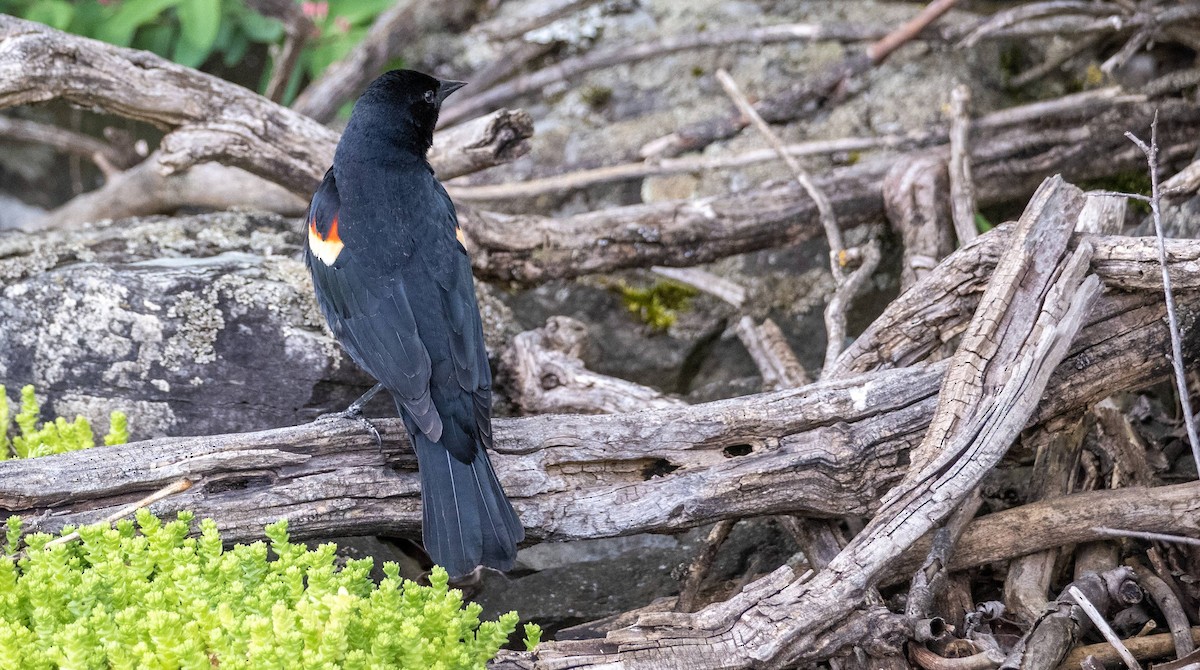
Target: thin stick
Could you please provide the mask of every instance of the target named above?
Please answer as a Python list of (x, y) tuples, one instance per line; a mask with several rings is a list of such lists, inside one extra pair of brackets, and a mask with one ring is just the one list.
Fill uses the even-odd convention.
[(1172, 364), (1174, 369), (1177, 388), (1185, 424), (1194, 459), (1200, 473), (1200, 438), (1198, 438), (1184, 369), (1180, 334), (1174, 298), (1167, 269), (1167, 261), (1161, 215), (1161, 196), (1158, 177), (1158, 156), (1157, 129), (1158, 115), (1156, 111), (1151, 127), (1151, 141), (1149, 146), (1130, 132), (1124, 133), (1146, 156), (1152, 184), (1151, 201), (1152, 217), (1156, 234), (1159, 258), (1172, 345)]
[[(102, 519), (100, 523), (112, 523), (134, 513), (140, 508), (148, 506), (173, 494), (185, 491), (194, 484), (190, 479), (182, 478), (122, 508)], [(47, 542), (44, 548), (49, 548), (56, 545), (65, 544), (80, 538), (80, 532), (76, 531)]]
[(709, 294), (739, 309), (743, 306), (747, 298), (747, 292), (745, 288), (736, 282), (729, 280), (703, 269), (694, 267), (670, 267), (654, 266), (650, 270), (658, 275), (689, 285), (698, 290)]
[(1119, 529), (1101, 526), (1101, 527), (1091, 527), (1092, 532), (1115, 537), (1123, 537), (1171, 543), (1185, 544), (1193, 546), (1200, 546), (1200, 539), (1177, 535), (1152, 532)]
[(1141, 666), (1091, 602), (1087, 598), (1080, 589), (1073, 585), (1068, 587), (1068, 591), (1113, 648), (1117, 650), (1125, 664), (1132, 670), (1141, 670)]
[(904, 44), (912, 40), (925, 28), (957, 4), (957, 0), (933, 0), (924, 9), (898, 29), (871, 45), (867, 52), (872, 63), (879, 64), (898, 48)]
[(675, 607), (675, 612), (691, 612), (695, 610), (702, 582), (707, 575), (720, 549), (736, 523), (735, 519), (726, 519), (716, 523), (705, 540), (704, 545), (689, 567)]
[(970, 91), (966, 86), (960, 84), (953, 89), (951, 96), (951, 109), (949, 179), (953, 223), (960, 248), (978, 237), (974, 214), (976, 207), (975, 190), (971, 172), (970, 153), (968, 138), (970, 127), (969, 109), (971, 100)]
[(804, 189), (815, 203), (830, 247), (831, 271), (840, 284), (843, 276), (842, 268), (839, 258), (845, 247), (832, 207), (827, 197), (813, 182), (809, 175), (787, 151), (782, 143), (742, 93), (731, 76), (723, 68), (717, 70), (716, 77), (724, 89), (743, 115), (750, 121), (788, 167), (796, 180)]
[(842, 350), (846, 334), (846, 310), (851, 299), (859, 292), (880, 262), (881, 254), (878, 241), (872, 240), (865, 248), (861, 263), (837, 289), (826, 308), (824, 316), (828, 340), (822, 371), (822, 378), (827, 377), (829, 372), (833, 369)]
[[(533, 197), (580, 189), (599, 184), (671, 174), (707, 172), (712, 170), (736, 168), (780, 159), (775, 151), (769, 148), (752, 150), (727, 156), (713, 157), (709, 156), (670, 158), (655, 162), (641, 161), (581, 170), (520, 182), (461, 186), (451, 182), (447, 186), (455, 200), (501, 200)], [(821, 155), (877, 149), (907, 150), (939, 141), (938, 133), (920, 131), (899, 135), (812, 141), (786, 145), (784, 150), (792, 156)]]
[(886, 32), (882, 28), (798, 23), (665, 36), (655, 40), (631, 44), (620, 44), (556, 63), (459, 100), (442, 110), (439, 116), (439, 127), (446, 127), (524, 94), (539, 90), (549, 84), (561, 81), (576, 81), (585, 73), (626, 63), (652, 60), (661, 56), (686, 50), (721, 47), (747, 43), (759, 45), (800, 41), (856, 41), (876, 38)]

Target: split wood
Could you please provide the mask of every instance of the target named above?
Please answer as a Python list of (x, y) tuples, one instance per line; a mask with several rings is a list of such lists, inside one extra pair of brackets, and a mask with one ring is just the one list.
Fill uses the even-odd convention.
[[(729, 518), (787, 512), (866, 515), (878, 510), (878, 492), (904, 474), (895, 454), (911, 449), (932, 414), (936, 390), (949, 366), (944, 363), (822, 383), (800, 389), (688, 407), (592, 417), (551, 416), (497, 421), (497, 467), (534, 539), (600, 537), (647, 531), (668, 531)], [(198, 478), (194, 488), (157, 504), (159, 514), (185, 508), (218, 518), (232, 542), (259, 536), (264, 518), (291, 517), (297, 537), (313, 537), (332, 532), (415, 533), (420, 520), (414, 464), (398, 421), (379, 421), (384, 440), (382, 451), (353, 422), (330, 422), (244, 435), (160, 440), (55, 457), (53, 467), (35, 460), (7, 463), (0, 487), (0, 506), (27, 514), (51, 507), (65, 513), (50, 518), (53, 524), (92, 521), (138, 494), (184, 475)], [(1031, 419), (1037, 423), (1110, 395), (1115, 389), (1141, 386), (1168, 373), (1164, 362), (1139, 355), (1167, 341), (1154, 322), (1162, 314), (1152, 293), (1108, 294), (1097, 303), (1070, 356)], [(777, 603), (790, 611), (822, 611), (843, 621), (849, 597), (870, 580), (884, 579), (890, 569), (875, 562), (904, 550), (910, 533), (932, 525), (940, 514), (895, 516), (899, 526), (865, 531), (864, 539), (890, 532), (884, 553), (873, 543), (850, 545), (857, 564), (878, 566), (864, 573), (844, 574), (837, 563), (815, 577), (840, 604), (832, 611), (784, 572), (748, 587), (743, 595), (695, 614), (679, 642), (700, 641), (693, 636), (718, 621), (754, 628), (759, 615), (733, 616), (740, 602), (765, 615)], [(1138, 268), (1153, 267), (1152, 246), (1120, 238), (1088, 238), (1098, 254), (1091, 266), (1113, 285), (1147, 288), (1154, 283)], [(807, 645), (822, 635), (806, 618), (754, 642), (751, 651), (776, 659), (800, 658), (802, 648), (835, 653), (837, 646)], [(886, 614), (853, 614), (838, 631), (877, 634)], [(674, 619), (638, 628), (675, 637), (683, 631)], [(955, 255), (977, 254), (991, 237), (1012, 247), (1001, 229)], [(1158, 531), (1163, 527), (1108, 515), (1105, 522)], [(1026, 423), (1021, 410), (1002, 414), (1014, 432)], [(652, 648), (631, 645), (630, 659), (654, 657)], [(738, 444), (751, 445), (751, 454), (732, 457), (722, 451)], [(969, 526), (956, 556), (973, 551)], [(908, 498), (885, 502), (880, 520)], [(1185, 266), (1190, 243), (1175, 241)], [(155, 467), (128, 469), (127, 463), (153, 463)], [(785, 604), (814, 603), (813, 610)], [(1050, 376), (1044, 366), (1036, 378)]]

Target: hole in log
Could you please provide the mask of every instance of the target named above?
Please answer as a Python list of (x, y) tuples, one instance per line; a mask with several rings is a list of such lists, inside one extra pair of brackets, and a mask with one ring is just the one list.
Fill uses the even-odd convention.
[(268, 487), (274, 483), (276, 479), (273, 473), (265, 472), (261, 473), (240, 473), (233, 475), (210, 477), (205, 478), (200, 487), (200, 491), (206, 494), (214, 494), (218, 493)]
[(656, 459), (645, 466), (642, 470), (643, 480), (648, 480), (654, 477), (664, 476), (680, 468), (672, 464), (665, 459)]
[(738, 444), (725, 447), (722, 452), (725, 457), (730, 458), (744, 456), (752, 453), (753, 447), (748, 444)]

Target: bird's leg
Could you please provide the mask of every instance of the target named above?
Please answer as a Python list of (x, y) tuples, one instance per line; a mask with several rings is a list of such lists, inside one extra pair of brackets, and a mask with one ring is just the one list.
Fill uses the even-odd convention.
[(384, 388), (383, 384), (376, 384), (358, 399), (349, 405), (346, 410), (339, 412), (322, 415), (317, 420), (334, 419), (346, 419), (356, 421), (364, 424), (373, 436), (378, 446), (382, 447), (382, 441), (380, 433), (373, 423), (362, 414), (363, 408), (376, 394)]
[(355, 418), (361, 415), (364, 407), (374, 396), (384, 388), (383, 384), (378, 383), (369, 390), (358, 399), (349, 405), (347, 409), (341, 413), (350, 418)]

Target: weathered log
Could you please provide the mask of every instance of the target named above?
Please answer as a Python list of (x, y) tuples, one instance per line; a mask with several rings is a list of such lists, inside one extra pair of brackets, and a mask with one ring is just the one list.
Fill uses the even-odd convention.
[[(1083, 201), (1082, 193), (1054, 178), (1039, 188), (1016, 231), (1021, 244), (1013, 247), (1003, 258), (943, 382), (933, 420), (904, 481), (885, 496), (875, 517), (830, 564), (808, 580), (782, 583), (775, 574), (752, 584), (740, 595), (692, 614), (646, 614), (633, 627), (608, 633), (604, 641), (610, 648), (576, 659), (576, 667), (599, 667), (617, 663), (627, 667), (654, 667), (668, 652), (672, 660), (700, 668), (784, 667), (827, 659), (829, 650), (813, 651), (822, 634), (844, 620), (858, 605), (887, 563), (951, 512), (998, 461), (1037, 404), (1054, 365), (1061, 360), (1100, 287), (1094, 275), (1085, 278), (1091, 249), (1086, 243), (1071, 253), (1066, 245)], [(934, 442), (947, 442), (945, 449), (936, 453), (930, 449)], [(1008, 335), (1002, 342), (995, 336), (1002, 331)], [(561, 665), (551, 659), (543, 668)]]
[(686, 404), (654, 389), (621, 379), (592, 372), (585, 367), (580, 357), (586, 344), (587, 333), (585, 324), (565, 316), (550, 317), (544, 327), (518, 334), (501, 356), (505, 371), (509, 398), (525, 413), (617, 413), (649, 408), (680, 406)]
[[(718, 519), (785, 511), (833, 514), (871, 512), (881, 490), (903, 472), (896, 458), (923, 431), (932, 411), (932, 397), (946, 364), (916, 369), (885, 371), (843, 382), (827, 382), (802, 389), (696, 406), (603, 417), (538, 417), (497, 422), (498, 466), (533, 538), (593, 537), (649, 530), (671, 530)], [(160, 503), (161, 513), (186, 507), (204, 514), (216, 511), (235, 539), (256, 534), (263, 517), (290, 516), (300, 536), (331, 531), (412, 532), (417, 522), (416, 485), (397, 422), (382, 422), (386, 440), (381, 450), (354, 424), (318, 424), (246, 436), (158, 441), (118, 448), (119, 458), (105, 449), (6, 465), (0, 495), (4, 508), (31, 513), (67, 502), (74, 512), (52, 517), (46, 526), (88, 520), (144, 490), (188, 474), (200, 479), (190, 491)], [(1156, 294), (1113, 294), (1098, 304), (1088, 329), (1103, 335), (1082, 336), (1034, 420), (1049, 419), (1071, 406), (1094, 401), (1121, 384), (1105, 363), (1146, 375), (1143, 352), (1161, 345), (1164, 336), (1158, 323), (1146, 324), (1144, 310), (1155, 311)], [(722, 452), (724, 447), (745, 443), (753, 448), (745, 457)], [(765, 653), (789, 655), (799, 647), (768, 647)], [(1162, 375), (1164, 364), (1151, 359), (1150, 373)], [(1135, 328), (1127, 333), (1121, 319), (1132, 315)], [(865, 483), (871, 488), (848, 496), (845, 491)], [(804, 632), (789, 638), (792, 642), (816, 639)], [(158, 468), (131, 468), (129, 464), (150, 461)], [(68, 484), (60, 478), (63, 471), (77, 473)], [(1125, 338), (1137, 332), (1135, 346)], [(830, 459), (830, 445), (841, 445)]]
[[(173, 184), (171, 177), (205, 162), (218, 162), (243, 169), (305, 198), (313, 191), (331, 162), (339, 134), (305, 116), (281, 106), (240, 86), (166, 60), (147, 52), (122, 48), (57, 31), (46, 26), (0, 14), (0, 108), (43, 102), (59, 98), (80, 106), (151, 124), (168, 132), (158, 149), (126, 179), (117, 178), (79, 205), (51, 216), (56, 226), (102, 218), (168, 211), (187, 184)], [(525, 112), (501, 110), (436, 140), (429, 159), (443, 180), (509, 161), (527, 151), (533, 123)], [(245, 181), (243, 172), (210, 167), (225, 174), (206, 178), (234, 190)], [(152, 208), (149, 202), (159, 190), (164, 191), (162, 207)], [(99, 202), (107, 207), (92, 217), (84, 207)], [(117, 206), (126, 198), (138, 205), (123, 211)]]
[[(699, 199), (641, 204), (559, 218), (527, 214), (499, 214), (462, 206), (460, 214), (472, 250), (474, 267), (481, 277), (527, 284), (633, 267), (695, 265), (731, 255), (804, 241), (821, 233), (816, 207), (798, 184), (788, 184)], [(1072, 181), (1110, 175), (1119, 170), (1142, 169), (1143, 156), (1126, 142), (1121, 134), (1129, 128), (1147, 126), (1157, 109), (1160, 113), (1159, 132), (1173, 157), (1190, 156), (1199, 146), (1200, 108), (1179, 100), (1147, 101), (1105, 90), (1050, 104), (1038, 103), (993, 114), (973, 125), (972, 168), (981, 205), (1025, 198), (1047, 173), (1060, 172)], [(814, 181), (828, 197), (843, 228), (883, 219), (885, 210), (881, 182), (895, 164), (912, 162), (917, 155), (949, 155), (947, 145), (834, 169)]]
[[(10, 383), (32, 381), (53, 400), (58, 413), (102, 415), (113, 409), (128, 410), (140, 434), (200, 434), (215, 421), (247, 429), (300, 422), (344, 405), (366, 382), (321, 329), (302, 267), (290, 257), (298, 249), (294, 224), (281, 219), (220, 213), (187, 219), (104, 226), (71, 233), (0, 236), (0, 304), (7, 328), (0, 329), (0, 376)], [(780, 512), (869, 514), (879, 494), (904, 471), (897, 461), (923, 429), (941, 365), (738, 400), (637, 416), (532, 418), (514, 422), (513, 451), (533, 454), (545, 440), (559, 447), (518, 468), (535, 473), (536, 490), (563, 492), (583, 485), (604, 487), (635, 480), (627, 495), (643, 495), (665, 483), (685, 502), (693, 498), (688, 486), (715, 491), (715, 499), (671, 513), (675, 503), (641, 506), (624, 520), (612, 510), (559, 509), (548, 499), (533, 527), (545, 538), (587, 537), (652, 530), (668, 531), (724, 518)], [(1099, 302), (1038, 416), (1038, 422), (1160, 378), (1167, 370), (1159, 352), (1166, 341), (1152, 239), (1089, 237), (1095, 251), (1093, 268), (1113, 290)], [(897, 300), (908, 337), (921, 342), (952, 337), (940, 315), (970, 310), (983, 281), (963, 281), (959, 273), (986, 278), (996, 261), (988, 250), (1008, 245), (1008, 228), (1000, 228), (950, 257), (914, 290), (924, 301)], [(1167, 243), (1173, 278), (1183, 294), (1181, 309), (1190, 334), (1188, 356), (1195, 357), (1194, 320), (1200, 282), (1200, 242), (1176, 240)], [(187, 304), (219, 305), (219, 322), (199, 318)], [(129, 263), (175, 256), (221, 256), (206, 262)], [(98, 352), (75, 344), (85, 329), (107, 348)], [(921, 286), (952, 286), (952, 301), (938, 301)], [(752, 455), (726, 458), (720, 451), (740, 444), (754, 447)], [(643, 469), (651, 473), (679, 467), (670, 477), (641, 481)], [(802, 470), (754, 477), (757, 466), (767, 472), (801, 465)], [(203, 392), (190, 386), (197, 377), (220, 388)], [(93, 301), (87, 296), (123, 291), (127, 297)], [(254, 363), (240, 366), (216, 359), (242, 360), (254, 350)], [(215, 345), (213, 359), (187, 354)], [(143, 341), (149, 332), (162, 334), (160, 342)], [(153, 487), (157, 479), (126, 488)], [(764, 495), (756, 505), (747, 491)], [(294, 341), (298, 350), (276, 344)]]

